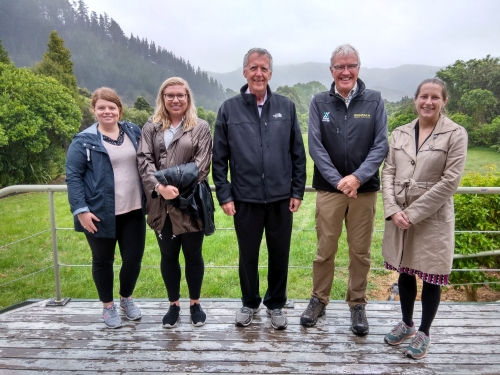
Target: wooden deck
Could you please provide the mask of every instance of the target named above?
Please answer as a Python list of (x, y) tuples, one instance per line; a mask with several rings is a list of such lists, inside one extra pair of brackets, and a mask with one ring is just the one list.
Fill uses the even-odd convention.
[[(316, 327), (306, 329), (299, 324), (299, 317), (306, 305), (306, 301), (294, 302), (294, 308), (287, 309), (289, 325), (286, 331), (275, 331), (270, 326), (270, 321), (263, 308), (249, 327), (239, 328), (234, 326), (234, 315), (241, 302), (233, 300), (201, 300), (208, 317), (206, 326), (197, 328), (190, 325), (188, 303), (183, 300), (181, 306), (183, 312), (181, 326), (171, 330), (162, 329), (160, 322), (168, 307), (165, 300), (137, 300), (144, 317), (135, 323), (124, 320), (124, 327), (114, 330), (106, 329), (100, 319), (101, 304), (97, 301), (72, 300), (64, 307), (45, 307), (45, 300), (0, 314), (0, 375), (63, 374), (140, 374), (163, 373), (185, 374), (196, 373), (229, 374), (494, 374), (500, 374), (500, 303), (484, 304), (442, 303), (431, 331), (432, 346), (427, 357), (418, 362), (402, 356), (405, 345), (391, 347), (383, 343), (384, 334), (400, 319), (398, 302), (370, 302), (367, 308), (371, 334), (358, 338), (349, 331), (349, 312), (346, 303), (335, 301), (328, 306), (326, 316), (321, 318)], [(416, 324), (419, 324), (420, 304), (416, 305)]]

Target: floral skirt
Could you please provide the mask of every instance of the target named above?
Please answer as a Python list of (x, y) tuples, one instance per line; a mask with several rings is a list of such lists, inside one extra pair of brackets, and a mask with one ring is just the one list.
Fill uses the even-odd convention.
[(417, 275), (419, 278), (428, 283), (438, 285), (449, 285), (449, 275), (440, 275), (424, 273), (423, 272), (406, 267), (401, 267), (398, 269), (385, 261), (385, 269), (396, 271), (400, 273), (405, 273), (411, 275)]

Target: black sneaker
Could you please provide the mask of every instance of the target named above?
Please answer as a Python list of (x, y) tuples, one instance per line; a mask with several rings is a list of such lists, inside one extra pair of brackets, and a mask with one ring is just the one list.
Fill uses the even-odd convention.
[(168, 312), (164, 315), (162, 322), (162, 326), (165, 328), (173, 328), (178, 326), (180, 322), (180, 312), (181, 314), (180, 306), (174, 305), (170, 305)]
[(306, 327), (310, 327), (314, 326), (317, 322), (318, 318), (325, 315), (326, 306), (316, 297), (312, 297), (306, 309), (302, 314), (300, 320), (300, 324)]
[(194, 303), (190, 308), (191, 321), (192, 325), (198, 327), (203, 326), (206, 322), (206, 315), (205, 313), (202, 309), (200, 304), (199, 304)]
[(368, 334), (369, 330), (369, 327), (366, 315), (365, 309), (365, 305), (361, 304), (358, 304), (350, 308), (351, 316), (351, 329), (354, 334), (362, 336)]

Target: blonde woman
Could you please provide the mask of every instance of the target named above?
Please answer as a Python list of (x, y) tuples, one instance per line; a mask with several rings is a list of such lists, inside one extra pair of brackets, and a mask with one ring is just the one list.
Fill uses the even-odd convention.
[(180, 323), (180, 290), (181, 270), (179, 262), (179, 256), (181, 248), (184, 254), (186, 279), (189, 291), (191, 323), (195, 326), (205, 325), (206, 315), (200, 306), (200, 295), (204, 272), (204, 264), (202, 254), (202, 247), (204, 236), (202, 221), (185, 213), (171, 203), (182, 193), (175, 185), (161, 185), (153, 174), (157, 171), (184, 164), (194, 162), (198, 170), (198, 184), (206, 178), (210, 169), (212, 142), (209, 124), (205, 121), (197, 118), (193, 96), (188, 84), (183, 78), (173, 77), (163, 82), (159, 90), (154, 115), (144, 126), (137, 154), (140, 174), (142, 179), (147, 199), (147, 223), (155, 231), (161, 254), (160, 268), (170, 303), (169, 309), (163, 318), (162, 324), (164, 328), (174, 328)]

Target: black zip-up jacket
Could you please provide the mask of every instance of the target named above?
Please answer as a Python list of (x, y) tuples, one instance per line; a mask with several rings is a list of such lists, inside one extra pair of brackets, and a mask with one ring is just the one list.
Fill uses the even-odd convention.
[[(306, 162), (305, 151), (294, 104), (291, 100), (278, 94), (273, 94), (268, 85), (267, 90), (267, 99), (263, 106), (260, 118), (256, 98), (253, 94), (245, 94), (248, 84), (241, 87), (241, 94), (227, 100), (223, 103), (218, 112), (215, 128), (212, 167), (212, 174), (216, 189), (217, 199), (221, 205), (234, 200), (253, 203), (268, 203), (291, 198), (303, 199), (306, 180)], [(228, 181), (228, 164), (229, 166), (231, 182)]]
[(310, 104), (308, 130), (309, 152), (314, 162), (313, 187), (320, 190), (341, 193), (337, 188), (339, 181), (344, 177), (352, 174), (358, 178), (361, 184), (357, 193), (378, 191), (380, 187), (379, 168), (386, 156), (388, 151), (387, 117), (383, 100), (379, 92), (374, 90), (366, 89), (364, 84), (359, 78), (357, 91), (347, 107), (343, 98), (336, 94), (334, 83), (329, 91), (316, 94)]

